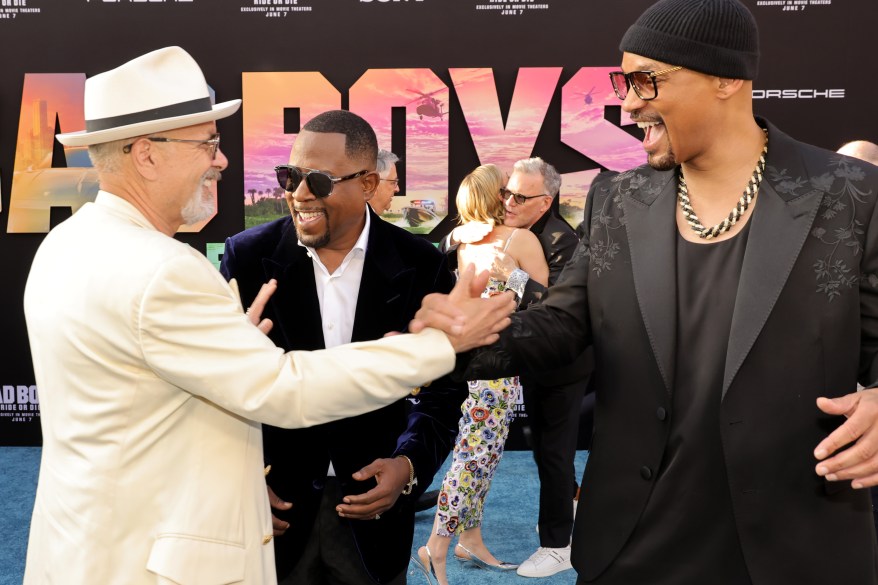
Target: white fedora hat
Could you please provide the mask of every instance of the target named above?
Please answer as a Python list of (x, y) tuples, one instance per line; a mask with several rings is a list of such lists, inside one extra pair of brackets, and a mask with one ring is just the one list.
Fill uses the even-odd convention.
[(210, 91), (200, 67), (190, 55), (180, 47), (172, 46), (150, 52), (109, 71), (93, 76), (85, 81), (84, 112), (86, 130), (56, 135), (60, 143), (69, 146), (86, 146), (204, 123), (226, 117), (236, 112), (242, 101), (238, 99), (212, 105)]

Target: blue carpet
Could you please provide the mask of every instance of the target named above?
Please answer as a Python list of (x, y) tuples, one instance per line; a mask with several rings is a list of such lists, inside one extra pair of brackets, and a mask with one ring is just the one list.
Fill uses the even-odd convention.
[(37, 481), (41, 449), (37, 447), (2, 447), (0, 451), (0, 468), (2, 472), (0, 479), (0, 491), (3, 495), (3, 504), (0, 508), (0, 540), (3, 544), (0, 548), (0, 585), (20, 585), (22, 581), (30, 521)]
[[(507, 451), (504, 455), (487, 500), (483, 525), (483, 534), (487, 545), (497, 558), (510, 562), (520, 563), (537, 549), (539, 542), (535, 527), (537, 522), (539, 482), (531, 453), (526, 451)], [(4, 497), (0, 512), (0, 585), (20, 585), (22, 580), (28, 532), (39, 465), (40, 449), (35, 447), (0, 447), (0, 468), (3, 472), (0, 482), (0, 492)], [(461, 564), (449, 559), (448, 568), (450, 585), (490, 585), (495, 584), (570, 585), (575, 582), (575, 571), (566, 571), (552, 577), (540, 579), (528, 579), (512, 573), (496, 573)], [(415, 530), (415, 548), (426, 542), (433, 523), (434, 508), (417, 514)], [(577, 478), (581, 477), (588, 454), (583, 451), (577, 454), (576, 463)], [(442, 476), (440, 472), (430, 489), (438, 489)], [(411, 577), (409, 585), (423, 585), (423, 581)]]
[[(522, 563), (539, 547), (539, 536), (535, 530), (538, 519), (539, 480), (531, 451), (505, 451), (486, 501), (482, 529), (483, 538), (488, 548), (496, 558), (513, 563)], [(447, 564), (449, 585), (477, 585), (510, 584), (527, 585), (572, 585), (576, 581), (574, 570), (565, 571), (548, 578), (527, 578), (519, 576), (513, 571), (504, 573), (482, 570), (469, 563), (460, 563), (452, 559), (453, 553), (450, 548)], [(414, 550), (426, 543), (432, 528), (435, 508), (416, 514)], [(579, 451), (575, 462), (577, 482), (581, 477), (587, 460), (587, 451)], [(439, 489), (450, 458), (429, 489)], [(427, 585), (422, 578), (409, 577), (409, 585)]]

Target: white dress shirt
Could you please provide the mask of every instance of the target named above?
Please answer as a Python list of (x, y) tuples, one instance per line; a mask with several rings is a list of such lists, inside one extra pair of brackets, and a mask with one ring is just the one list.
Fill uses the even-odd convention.
[[(321, 260), (315, 248), (306, 246), (299, 240), (299, 245), (307, 248), (309, 256), (312, 260), (317, 294), (319, 302), (325, 347), (330, 348), (351, 342), (353, 326), (371, 222), (369, 212), (365, 211), (365, 225), (357, 241), (336, 270), (331, 274)], [(331, 461), (327, 475), (336, 476)]]

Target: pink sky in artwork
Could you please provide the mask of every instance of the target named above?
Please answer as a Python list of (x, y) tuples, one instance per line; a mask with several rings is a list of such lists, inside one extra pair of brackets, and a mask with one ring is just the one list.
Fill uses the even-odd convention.
[(449, 88), (431, 69), (373, 69), (365, 72), (350, 90), (350, 109), (367, 120), (376, 131), (380, 148), (391, 150), (392, 107), (406, 107), (406, 152), (395, 152), (401, 157), (406, 171), (406, 182), (403, 196), (393, 197), (391, 212), (398, 212), (415, 201), (431, 200), (435, 203), (436, 223), (448, 213), (448, 168), (449, 150), (448, 137), (449, 119), (448, 110)]
[(531, 156), (562, 70), (561, 67), (521, 68), (518, 73), (507, 117), (503, 119), (492, 69), (449, 69), (460, 104), (481, 163), (493, 163), (510, 173), (513, 163), (517, 160)]
[[(562, 89), (561, 140), (602, 166), (611, 170), (622, 171), (641, 165), (646, 161), (646, 156), (639, 140), (603, 118), (605, 106), (620, 106), (621, 102), (614, 93), (607, 73), (619, 67), (584, 67), (567, 82)], [(621, 125), (632, 125), (629, 115), (622, 111)]]
[(242, 78), (244, 145), (244, 181), (245, 197), (248, 190), (255, 189), (269, 196), (274, 188), (278, 186), (273, 170), (274, 166), (287, 163), (296, 134), (283, 134), (284, 108), (299, 108), (301, 125), (323, 111), (341, 108), (341, 94), (320, 72), (244, 72)]

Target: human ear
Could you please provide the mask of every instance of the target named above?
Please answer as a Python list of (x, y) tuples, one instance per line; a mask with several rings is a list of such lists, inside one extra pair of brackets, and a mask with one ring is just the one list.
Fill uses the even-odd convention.
[(129, 155), (136, 170), (147, 180), (154, 180), (159, 176), (158, 165), (158, 161), (156, 155), (157, 150), (152, 148), (152, 143), (143, 136), (134, 140), (131, 145)]
[(718, 81), (717, 86), (717, 94), (720, 99), (728, 99), (741, 91), (745, 83), (744, 80), (739, 79), (721, 78), (717, 78)]
[(379, 176), (375, 171), (366, 175), (362, 178), (362, 182), (364, 195), (364, 199), (368, 201), (372, 198), (379, 184)]

